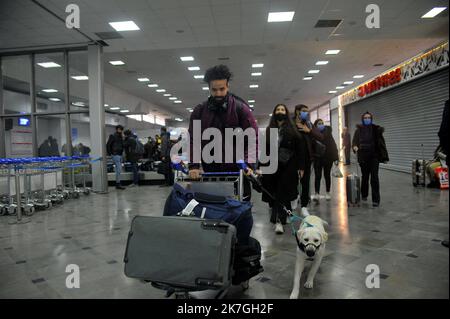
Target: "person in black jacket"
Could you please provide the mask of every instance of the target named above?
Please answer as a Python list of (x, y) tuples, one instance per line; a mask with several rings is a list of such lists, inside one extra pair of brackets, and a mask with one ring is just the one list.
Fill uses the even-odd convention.
[(170, 132), (167, 132), (167, 131), (166, 127), (161, 127), (161, 160), (163, 164), (165, 167), (164, 171), (165, 173), (165, 184), (161, 185), (162, 186), (173, 186), (174, 182), (174, 173), (171, 166), (170, 150), (171, 150)]
[(134, 134), (130, 131), (132, 130), (127, 130), (124, 132), (125, 138), (124, 142), (123, 144), (127, 160), (131, 165), (133, 176), (133, 183), (128, 187), (133, 187), (138, 186), (139, 182), (139, 178), (138, 165), (139, 155), (136, 151), (137, 145), (137, 136), (133, 135)]
[(331, 197), (330, 195), (331, 183), (331, 170), (334, 162), (337, 166), (339, 158), (337, 146), (332, 134), (332, 130), (330, 126), (325, 126), (322, 119), (318, 119), (314, 122), (314, 126), (322, 133), (323, 139), (318, 141), (314, 139), (313, 144), (315, 160), (314, 158), (315, 182), (315, 194), (312, 199), (316, 202), (319, 202), (320, 194), (320, 187), (322, 172), (323, 170), (326, 186), (326, 192), (325, 199), (330, 201)]
[(302, 214), (307, 215), (309, 214), (307, 207), (310, 201), (310, 184), (311, 168), (314, 158), (313, 139), (322, 140), (322, 134), (314, 126), (311, 122), (309, 118), (309, 109), (307, 105), (300, 104), (295, 106), (295, 110), (294, 123), (295, 123), (301, 138), (304, 140), (305, 148), (305, 163), (304, 172), (303, 176), (300, 181), (301, 185), (301, 192), (300, 201)]
[[(278, 170), (273, 174), (263, 174), (262, 179), (262, 185), (267, 190), (288, 209), (291, 209), (291, 201), (297, 198), (298, 194), (297, 186), (299, 177), (303, 174), (305, 167), (305, 146), (290, 117), (287, 107), (283, 104), (278, 104), (275, 108), (269, 125), (266, 130), (266, 142), (267, 148), (271, 153), (270, 146), (270, 128), (278, 128)], [(263, 193), (262, 200), (268, 203), (272, 210), (270, 222), (274, 224), (276, 233), (280, 234), (284, 232), (283, 225), (286, 224), (287, 215), (278, 202), (274, 202), (267, 194)]]
[[(448, 167), (448, 163), (449, 131), (449, 101), (448, 99), (445, 103), (442, 119), (440, 127), (438, 134), (440, 142), (440, 146), (442, 147), (443, 151), (446, 156), (446, 163)], [(449, 243), (448, 240), (444, 240), (443, 242), (442, 240), (442, 245), (448, 248)]]
[(345, 165), (350, 165), (351, 144), (351, 137), (347, 127), (345, 127), (343, 128), (342, 137), (343, 145), (345, 157)]
[(369, 112), (365, 112), (362, 116), (362, 124), (358, 124), (353, 137), (352, 146), (354, 152), (357, 153), (358, 160), (362, 172), (361, 193), (363, 201), (367, 201), (369, 186), (369, 176), (372, 190), (372, 199), (373, 207), (378, 207), (380, 203), (379, 178), (378, 175), (379, 167), (379, 163), (387, 163), (389, 159), (385, 141), (383, 135), (385, 129), (377, 125), (373, 124), (373, 115)]
[(123, 126), (117, 124), (115, 134), (111, 134), (108, 139), (106, 147), (108, 156), (111, 156), (115, 166), (116, 182), (116, 189), (125, 189), (121, 184), (120, 176), (121, 172), (122, 159), (123, 153)]

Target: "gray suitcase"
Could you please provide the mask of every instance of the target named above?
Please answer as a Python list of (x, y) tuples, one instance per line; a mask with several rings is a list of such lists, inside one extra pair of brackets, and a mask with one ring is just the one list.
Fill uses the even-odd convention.
[(346, 177), (346, 184), (347, 202), (349, 207), (352, 206), (360, 206), (361, 196), (361, 181), (359, 176), (355, 174), (351, 174)]
[(178, 217), (170, 217), (136, 216), (132, 222), (128, 237), (124, 260), (126, 276), (151, 282), (160, 286), (181, 289), (188, 291), (199, 291), (209, 289), (227, 289), (231, 284), (233, 258), (236, 239), (236, 230), (234, 226), (219, 220), (208, 220), (196, 218)]

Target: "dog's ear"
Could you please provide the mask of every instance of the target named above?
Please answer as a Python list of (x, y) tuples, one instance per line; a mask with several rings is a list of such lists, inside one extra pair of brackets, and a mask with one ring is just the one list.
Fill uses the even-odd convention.
[(305, 229), (299, 229), (297, 232), (297, 236), (300, 241), (301, 241), (302, 238), (304, 233)]
[(327, 242), (328, 238), (328, 234), (325, 232), (320, 232), (320, 234), (322, 238), (322, 243), (323, 243)]

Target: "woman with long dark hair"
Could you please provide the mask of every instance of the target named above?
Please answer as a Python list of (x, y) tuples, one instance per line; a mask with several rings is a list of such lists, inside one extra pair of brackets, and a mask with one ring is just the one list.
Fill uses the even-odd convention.
[(305, 146), (293, 123), (286, 105), (282, 104), (277, 104), (273, 111), (269, 125), (266, 130), (266, 140), (267, 150), (271, 152), (270, 145), (271, 129), (278, 129), (278, 167), (275, 173), (271, 174), (263, 174), (262, 183), (264, 188), (268, 190), (280, 203), (273, 201), (270, 197), (263, 193), (262, 200), (268, 203), (272, 210), (270, 222), (275, 225), (275, 231), (278, 235), (284, 233), (283, 225), (286, 225), (287, 215), (279, 203), (291, 210), (291, 201), (297, 198), (298, 194), (297, 188), (299, 177), (303, 174), (305, 162)]

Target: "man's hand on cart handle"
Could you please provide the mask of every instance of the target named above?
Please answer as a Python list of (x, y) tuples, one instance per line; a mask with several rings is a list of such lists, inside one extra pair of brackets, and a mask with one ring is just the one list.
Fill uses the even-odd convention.
[(200, 169), (192, 169), (190, 170), (189, 171), (189, 176), (191, 179), (196, 180), (200, 179), (201, 173), (202, 173)]

